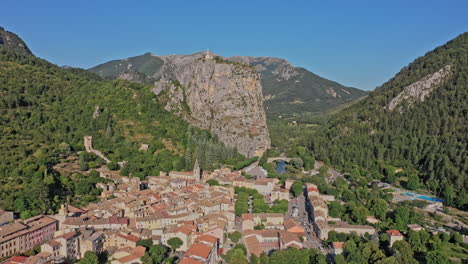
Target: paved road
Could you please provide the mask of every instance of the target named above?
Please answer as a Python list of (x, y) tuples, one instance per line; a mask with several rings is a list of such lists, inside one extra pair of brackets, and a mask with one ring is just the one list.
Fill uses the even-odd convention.
[[(304, 195), (302, 194), (298, 197), (290, 200), (289, 204), (289, 208), (286, 217), (294, 219), (295, 221), (303, 227), (306, 233), (306, 240), (303, 245), (307, 248), (314, 248), (319, 249), (321, 245), (320, 242), (321, 241), (317, 236), (313, 229), (312, 223), (313, 225), (312, 216), (311, 218), (307, 209), (307, 201)], [(293, 216), (294, 207), (298, 208), (298, 216)]]

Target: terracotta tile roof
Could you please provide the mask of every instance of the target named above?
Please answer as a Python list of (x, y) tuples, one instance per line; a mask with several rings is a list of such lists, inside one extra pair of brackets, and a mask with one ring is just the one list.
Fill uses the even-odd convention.
[(158, 199), (158, 200), (162, 198), (160, 195), (156, 194), (154, 194), (150, 195), (156, 199)]
[(190, 228), (186, 227), (182, 227), (178, 229), (177, 232), (180, 232), (186, 235), (189, 235), (192, 231)]
[(291, 228), (288, 228), (287, 230), (288, 232), (293, 233), (300, 236), (305, 236), (305, 233), (304, 228), (303, 228), (300, 226), (295, 226)]
[(204, 189), (205, 187), (199, 184), (196, 184), (192, 186), (195, 187), (199, 189)]
[(246, 237), (250, 235), (258, 235), (265, 238), (265, 237), (272, 238), (277, 238), (278, 236), (278, 230), (270, 229), (267, 229), (263, 230), (247, 230), (243, 232), (243, 236)]
[(124, 224), (124, 225), (129, 223), (129, 219), (125, 217), (122, 217), (112, 216), (108, 218), (109, 223), (112, 224)]
[(136, 243), (137, 242), (141, 239), (140, 238), (134, 235), (130, 234), (124, 234), (120, 233), (116, 236), (118, 236), (122, 238)]
[(286, 219), (288, 220), (284, 221), (284, 226), (287, 230), (288, 229), (292, 228), (298, 225), (297, 222), (292, 219)]
[(280, 236), (282, 240), (285, 245), (292, 243), (294, 243), (294, 242), (300, 245), (302, 245), (302, 243), (298, 235), (295, 234), (290, 232), (284, 231), (280, 231)]
[(55, 240), (52, 240), (47, 243), (53, 247), (59, 246), (61, 244), (59, 242)]
[(16, 222), (11, 223), (6, 225), (0, 226), (0, 238), (2, 238), (11, 235), (20, 231), (23, 230), (27, 229), (29, 227), (24, 224)]
[(61, 237), (65, 239), (66, 240), (67, 240), (73, 237), (77, 234), (77, 232), (73, 232), (75, 231), (67, 233), (62, 236)]
[(209, 256), (212, 249), (212, 247), (199, 243), (194, 243), (196, 244), (192, 244), (190, 248), (186, 251), (185, 256), (189, 257), (190, 256), (196, 256), (200, 257), (204, 259), (208, 259)]
[(70, 212), (77, 213), (84, 213), (87, 211), (82, 209), (81, 209), (77, 207), (71, 206), (73, 205), (68, 205), (68, 208), (67, 208)]
[(15, 256), (11, 258), (7, 263), (18, 264), (26, 262), (26, 261), (28, 258), (29, 257), (19, 256)]
[(211, 245), (215, 245), (218, 239), (215, 237), (211, 235), (205, 235), (207, 234), (203, 235), (202, 235), (196, 238), (195, 243), (202, 242), (207, 242), (213, 244)]
[(118, 262), (123, 263), (131, 263), (131, 262), (140, 258), (143, 256), (144, 256), (146, 250), (145, 248), (141, 246), (138, 246), (130, 252), (132, 253), (128, 255), (117, 260)]
[(404, 236), (397, 230), (393, 229), (391, 230), (387, 230), (386, 233), (390, 236)]
[(311, 187), (306, 190), (309, 192), (319, 192), (319, 190), (317, 188)]
[(245, 244), (249, 254), (253, 254), (257, 256), (259, 256), (261, 255), (263, 251), (260, 245), (260, 243), (255, 236), (251, 236), (251, 237), (244, 238)]
[(195, 260), (191, 258), (186, 258), (182, 259), (179, 263), (180, 264), (203, 264), (203, 262), (200, 262)]
[(244, 221), (249, 220), (253, 221), (254, 219), (253, 215), (251, 214), (242, 214), (242, 220)]
[(346, 242), (333, 242), (332, 245), (333, 243), (333, 248), (336, 249), (340, 249), (344, 247), (345, 243)]

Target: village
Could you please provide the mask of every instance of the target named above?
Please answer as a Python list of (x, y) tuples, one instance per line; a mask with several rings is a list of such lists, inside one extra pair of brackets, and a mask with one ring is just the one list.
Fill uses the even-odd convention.
[[(315, 248), (325, 255), (332, 256), (342, 254), (345, 242), (326, 243), (330, 232), (363, 236), (374, 236), (377, 231), (374, 226), (351, 224), (329, 214), (329, 203), (335, 201), (335, 196), (320, 194), (317, 184), (304, 183), (300, 194), (294, 197), (291, 192), (296, 180), (288, 179), (282, 185), (278, 178), (268, 178), (265, 170), (256, 163), (236, 171), (227, 167), (203, 172), (196, 160), (192, 171), (179, 171), (161, 172), (159, 176), (148, 176), (145, 180), (135, 177), (121, 176), (104, 166), (98, 169), (99, 176), (108, 181), (95, 184), (101, 190), (100, 201), (81, 208), (65, 203), (56, 215), (40, 215), (24, 220), (15, 220), (13, 212), (0, 210), (0, 258), (7, 258), (1, 264), (34, 263), (69, 263), (84, 258), (87, 252), (93, 252), (98, 255), (105, 252), (110, 263), (115, 264), (143, 263), (142, 258), (149, 252), (138, 242), (149, 241), (156, 245), (163, 245), (172, 250), (171, 255), (177, 258), (180, 264), (211, 264), (224, 262), (222, 256), (238, 242), (244, 245), (248, 256), (255, 255), (256, 257), (289, 248)], [(253, 212), (252, 195), (247, 195), (247, 212), (238, 211), (235, 204), (242, 199), (239, 190), (254, 192), (268, 207), (282, 202), (288, 206), (278, 212)], [(391, 247), (395, 241), (404, 240), (404, 235), (397, 230), (387, 230)], [(28, 257), (18, 255), (40, 246), (40, 253)], [(368, 215), (366, 222), (373, 225), (380, 221), (374, 217)], [(423, 226), (412, 224), (407, 227), (415, 231), (423, 230)], [(241, 235), (237, 242), (230, 237), (233, 232)], [(87, 144), (87, 152), (96, 151)], [(336, 171), (331, 178), (336, 179), (339, 175)], [(396, 199), (401, 199), (401, 193), (396, 193)]]
[[(336, 241), (331, 248), (321, 242), (327, 239), (329, 231), (372, 235), (377, 231), (371, 225), (352, 225), (329, 216), (327, 202), (335, 200), (333, 196), (320, 194), (315, 184), (304, 184), (304, 194), (292, 200), (290, 189), (294, 181), (288, 179), (284, 185), (280, 185), (278, 179), (265, 178), (247, 179), (243, 176), (241, 171), (233, 171), (228, 168), (218, 169), (211, 172), (202, 172), (196, 162), (193, 171), (186, 172), (173, 171), (156, 176), (152, 176), (143, 181), (138, 178), (121, 177), (112, 183), (98, 183), (97, 187), (102, 188), (101, 201), (82, 208), (77, 208), (68, 204), (64, 204), (57, 215), (40, 215), (29, 219), (14, 221), (12, 212), (0, 211), (0, 223), (8, 223), (0, 226), (0, 257), (8, 257), (29, 250), (40, 244), (41, 253), (30, 257), (13, 257), (8, 263), (66, 263), (70, 260), (79, 260), (88, 251), (99, 253), (106, 251), (112, 264), (140, 263), (146, 249), (138, 245), (138, 241), (150, 239), (154, 244), (170, 245), (169, 241), (173, 238), (178, 238), (182, 243), (175, 250), (175, 254), (180, 257), (180, 264), (215, 263), (221, 261), (220, 256), (234, 244), (226, 235), (236, 231), (242, 234), (241, 242), (245, 245), (249, 255), (253, 254), (259, 257), (261, 254), (289, 248), (316, 248), (327, 254), (340, 254), (344, 244)], [(234, 209), (236, 198), (234, 187), (243, 187), (257, 190), (268, 203), (277, 200), (285, 200), (289, 202), (288, 213), (247, 213), (237, 217)], [(403, 238), (401, 233), (395, 230), (388, 230), (392, 242)], [(220, 184), (212, 187), (206, 182), (214, 179)], [(104, 170), (100, 170), (101, 177), (105, 178), (111, 176)], [(259, 225), (264, 227), (260, 230), (256, 230)]]

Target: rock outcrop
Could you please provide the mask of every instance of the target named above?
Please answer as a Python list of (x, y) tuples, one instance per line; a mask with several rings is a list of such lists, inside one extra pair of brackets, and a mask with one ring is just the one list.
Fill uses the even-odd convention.
[(174, 111), (196, 126), (210, 131), (217, 135), (222, 142), (229, 146), (236, 147), (239, 152), (247, 156), (261, 155), (270, 146), (270, 142), (263, 105), (262, 87), (259, 74), (250, 66), (226, 61), (219, 57), (213, 58), (212, 54), (199, 53), (191, 56), (176, 55), (160, 57), (166, 62), (159, 73), (160, 79), (154, 83), (155, 87), (153, 90), (156, 94), (160, 94), (167, 110)]
[(2, 47), (6, 49), (12, 50), (16, 52), (30, 54), (28, 55), (33, 55), (32, 53), (23, 40), (14, 33), (7, 31), (2, 27), (0, 27), (0, 47)]
[(109, 62), (113, 65), (100, 65), (90, 70), (106, 78), (115, 78), (131, 80), (149, 83), (154, 86), (153, 91), (158, 95), (166, 110), (173, 111), (195, 126), (212, 132), (226, 145), (237, 148), (240, 153), (249, 157), (261, 154), (270, 147), (269, 133), (266, 123), (266, 117), (263, 107), (263, 99), (261, 78), (259, 74), (252, 66), (227, 60), (210, 52), (203, 52), (190, 55), (178, 55), (158, 56), (148, 53), (142, 56), (131, 58), (126, 60)]
[[(391, 111), (399, 107), (399, 112), (403, 112), (405, 108), (411, 108), (415, 103), (422, 102), (430, 95), (432, 91), (443, 83), (451, 74), (451, 65), (447, 65), (438, 71), (425, 77), (422, 79), (404, 88), (403, 91), (393, 98), (387, 106), (387, 109)], [(404, 107), (402, 107), (403, 105), (404, 102)]]
[[(365, 96), (367, 92), (354, 88), (344, 86), (338, 83), (319, 76), (303, 68), (296, 67), (284, 59), (271, 57), (234, 56), (222, 59), (225, 60), (250, 65), (260, 74), (265, 111), (267, 116), (275, 118), (279, 116), (286, 117), (296, 117), (308, 113), (319, 113), (329, 111), (343, 104), (347, 104)], [(123, 79), (152, 84), (161, 77), (161, 68), (171, 69), (167, 64), (180, 65), (190, 63), (202, 53), (187, 55), (154, 56), (150, 52), (146, 54), (122, 60), (116, 60), (105, 63), (89, 69), (107, 79)]]

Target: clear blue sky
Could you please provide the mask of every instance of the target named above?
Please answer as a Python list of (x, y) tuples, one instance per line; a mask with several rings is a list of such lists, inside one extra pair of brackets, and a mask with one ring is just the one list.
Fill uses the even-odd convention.
[(87, 68), (113, 59), (124, 58), (150, 52), (157, 54), (188, 54), (208, 49), (222, 56), (244, 55), (280, 57), (322, 76), (349, 86), (370, 90), (383, 83), (415, 58), (468, 30), (468, 0), (422, 0), (362, 1), (356, 0), (330, 1), (296, 1), (292, 0), (246, 1), (212, 1), (194, 0), (190, 1), (96, 0), (69, 1), (65, 0), (3, 0), (1, 4), (0, 26), (17, 33), (24, 39), (36, 55), (57, 64)]

